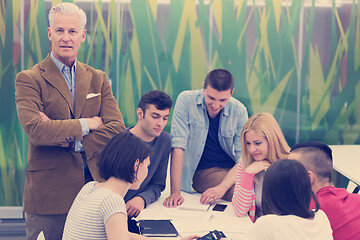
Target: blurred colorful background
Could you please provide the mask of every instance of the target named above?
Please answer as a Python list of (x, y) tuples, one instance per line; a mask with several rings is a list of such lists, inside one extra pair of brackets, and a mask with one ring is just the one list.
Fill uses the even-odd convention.
[[(136, 121), (135, 109), (142, 94), (153, 89), (162, 89), (175, 100), (182, 90), (201, 88), (207, 72), (215, 68), (224, 68), (229, 70), (235, 78), (235, 97), (246, 105), (250, 115), (259, 112), (268, 112), (274, 115), (281, 127), (290, 146), (305, 140), (320, 140), (330, 144), (360, 144), (360, 22), (358, 1), (350, 0), (201, 0), (78, 0), (74, 2), (87, 13), (87, 40), (80, 49), (78, 60), (105, 71), (109, 77), (126, 125), (131, 127)], [(27, 139), (17, 119), (14, 95), (14, 81), (17, 73), (32, 66), (43, 59), (50, 52), (50, 43), (47, 36), (47, 14), (52, 5), (57, 4), (61, 0), (0, 0), (0, 206), (22, 206), (22, 196), (27, 157)], [(171, 126), (171, 117), (166, 129)]]

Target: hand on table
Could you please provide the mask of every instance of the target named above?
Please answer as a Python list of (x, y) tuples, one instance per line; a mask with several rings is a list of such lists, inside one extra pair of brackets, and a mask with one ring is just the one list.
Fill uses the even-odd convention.
[(129, 200), (126, 204), (126, 206), (128, 217), (135, 217), (139, 215), (142, 210), (143, 210), (145, 206), (145, 202), (143, 198), (138, 196), (135, 197)]
[(256, 174), (262, 171), (267, 169), (270, 165), (271, 164), (270, 162), (266, 160), (261, 160), (263, 161), (255, 161), (246, 168), (245, 171), (250, 174)]
[(200, 199), (200, 203), (205, 204), (212, 204), (217, 200), (224, 196), (224, 195), (228, 189), (225, 188), (219, 185), (208, 189), (204, 192), (202, 194)]
[(164, 200), (163, 205), (168, 208), (171, 208), (179, 206), (184, 202), (184, 198), (182, 197), (180, 193), (172, 193), (171, 195)]

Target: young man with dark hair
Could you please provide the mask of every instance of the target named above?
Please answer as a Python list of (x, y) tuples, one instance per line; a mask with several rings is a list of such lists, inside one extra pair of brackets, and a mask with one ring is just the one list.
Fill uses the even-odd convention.
[(198, 192), (202, 193), (200, 202), (205, 204), (211, 203), (220, 198), (231, 201), (233, 193), (236, 176), (236, 169), (235, 165), (239, 160), (241, 156), (241, 148), (240, 139), (242, 128), (248, 118), (248, 114), (244, 105), (240, 102), (232, 97), (234, 89), (234, 80), (230, 72), (224, 69), (216, 69), (207, 74), (205, 79), (202, 90), (195, 90), (185, 91), (180, 94), (177, 99), (173, 114), (171, 130), (172, 142), (171, 173), (171, 195), (162, 203), (167, 207), (175, 207), (182, 204), (184, 200), (181, 194), (181, 190), (188, 192), (192, 192), (192, 187)]
[(172, 104), (172, 100), (165, 92), (158, 90), (154, 90), (144, 94), (139, 103), (136, 112), (138, 119), (137, 124), (133, 127), (126, 130), (129, 131), (146, 142), (152, 147), (153, 151), (150, 157), (150, 163), (148, 175), (138, 190), (129, 190), (124, 199), (126, 203), (127, 211), (129, 217), (136, 217), (144, 208), (158, 199), (165, 188), (166, 182), (166, 178), (169, 155), (171, 151), (171, 138), (169, 134), (163, 130), (167, 122)]
[(301, 143), (293, 147), (288, 158), (300, 161), (308, 171), (310, 178), (313, 192), (317, 195), (320, 205), (320, 209), (325, 212), (330, 222), (333, 233), (334, 240), (344, 240), (357, 239), (360, 235), (360, 210), (360, 195), (349, 193), (343, 188), (334, 188), (331, 177), (333, 169), (332, 151), (330, 147), (321, 142), (310, 141), (312, 142)]

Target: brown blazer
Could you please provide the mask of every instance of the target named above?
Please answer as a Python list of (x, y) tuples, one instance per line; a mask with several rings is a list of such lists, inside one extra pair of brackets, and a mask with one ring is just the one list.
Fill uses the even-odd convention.
[[(28, 141), (28, 157), (27, 170), (23, 200), (25, 212), (35, 214), (64, 214), (68, 212), (74, 199), (84, 184), (83, 166), (81, 154), (60, 146), (63, 142), (82, 141), (85, 151), (90, 171), (95, 180), (100, 180), (96, 162), (100, 152), (111, 138), (124, 129), (123, 119), (106, 75), (103, 71), (98, 70), (77, 61), (75, 83), (75, 96), (74, 107), (70, 91), (64, 78), (48, 54), (44, 60), (28, 70), (22, 71), (16, 76), (15, 85), (15, 92), (17, 111), (20, 122), (27, 135)], [(89, 117), (98, 116), (102, 117), (104, 125), (83, 137), (80, 122), (76, 119)], [(44, 112), (51, 120), (43, 121), (38, 111)]]

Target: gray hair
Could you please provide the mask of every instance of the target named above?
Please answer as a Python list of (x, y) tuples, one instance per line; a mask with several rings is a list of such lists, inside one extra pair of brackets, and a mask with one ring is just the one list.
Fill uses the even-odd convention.
[(49, 23), (51, 29), (54, 23), (54, 15), (55, 13), (59, 13), (67, 15), (78, 14), (80, 18), (80, 26), (83, 30), (85, 28), (86, 22), (87, 21), (85, 12), (76, 5), (72, 3), (65, 2), (58, 4), (51, 8), (48, 15)]

